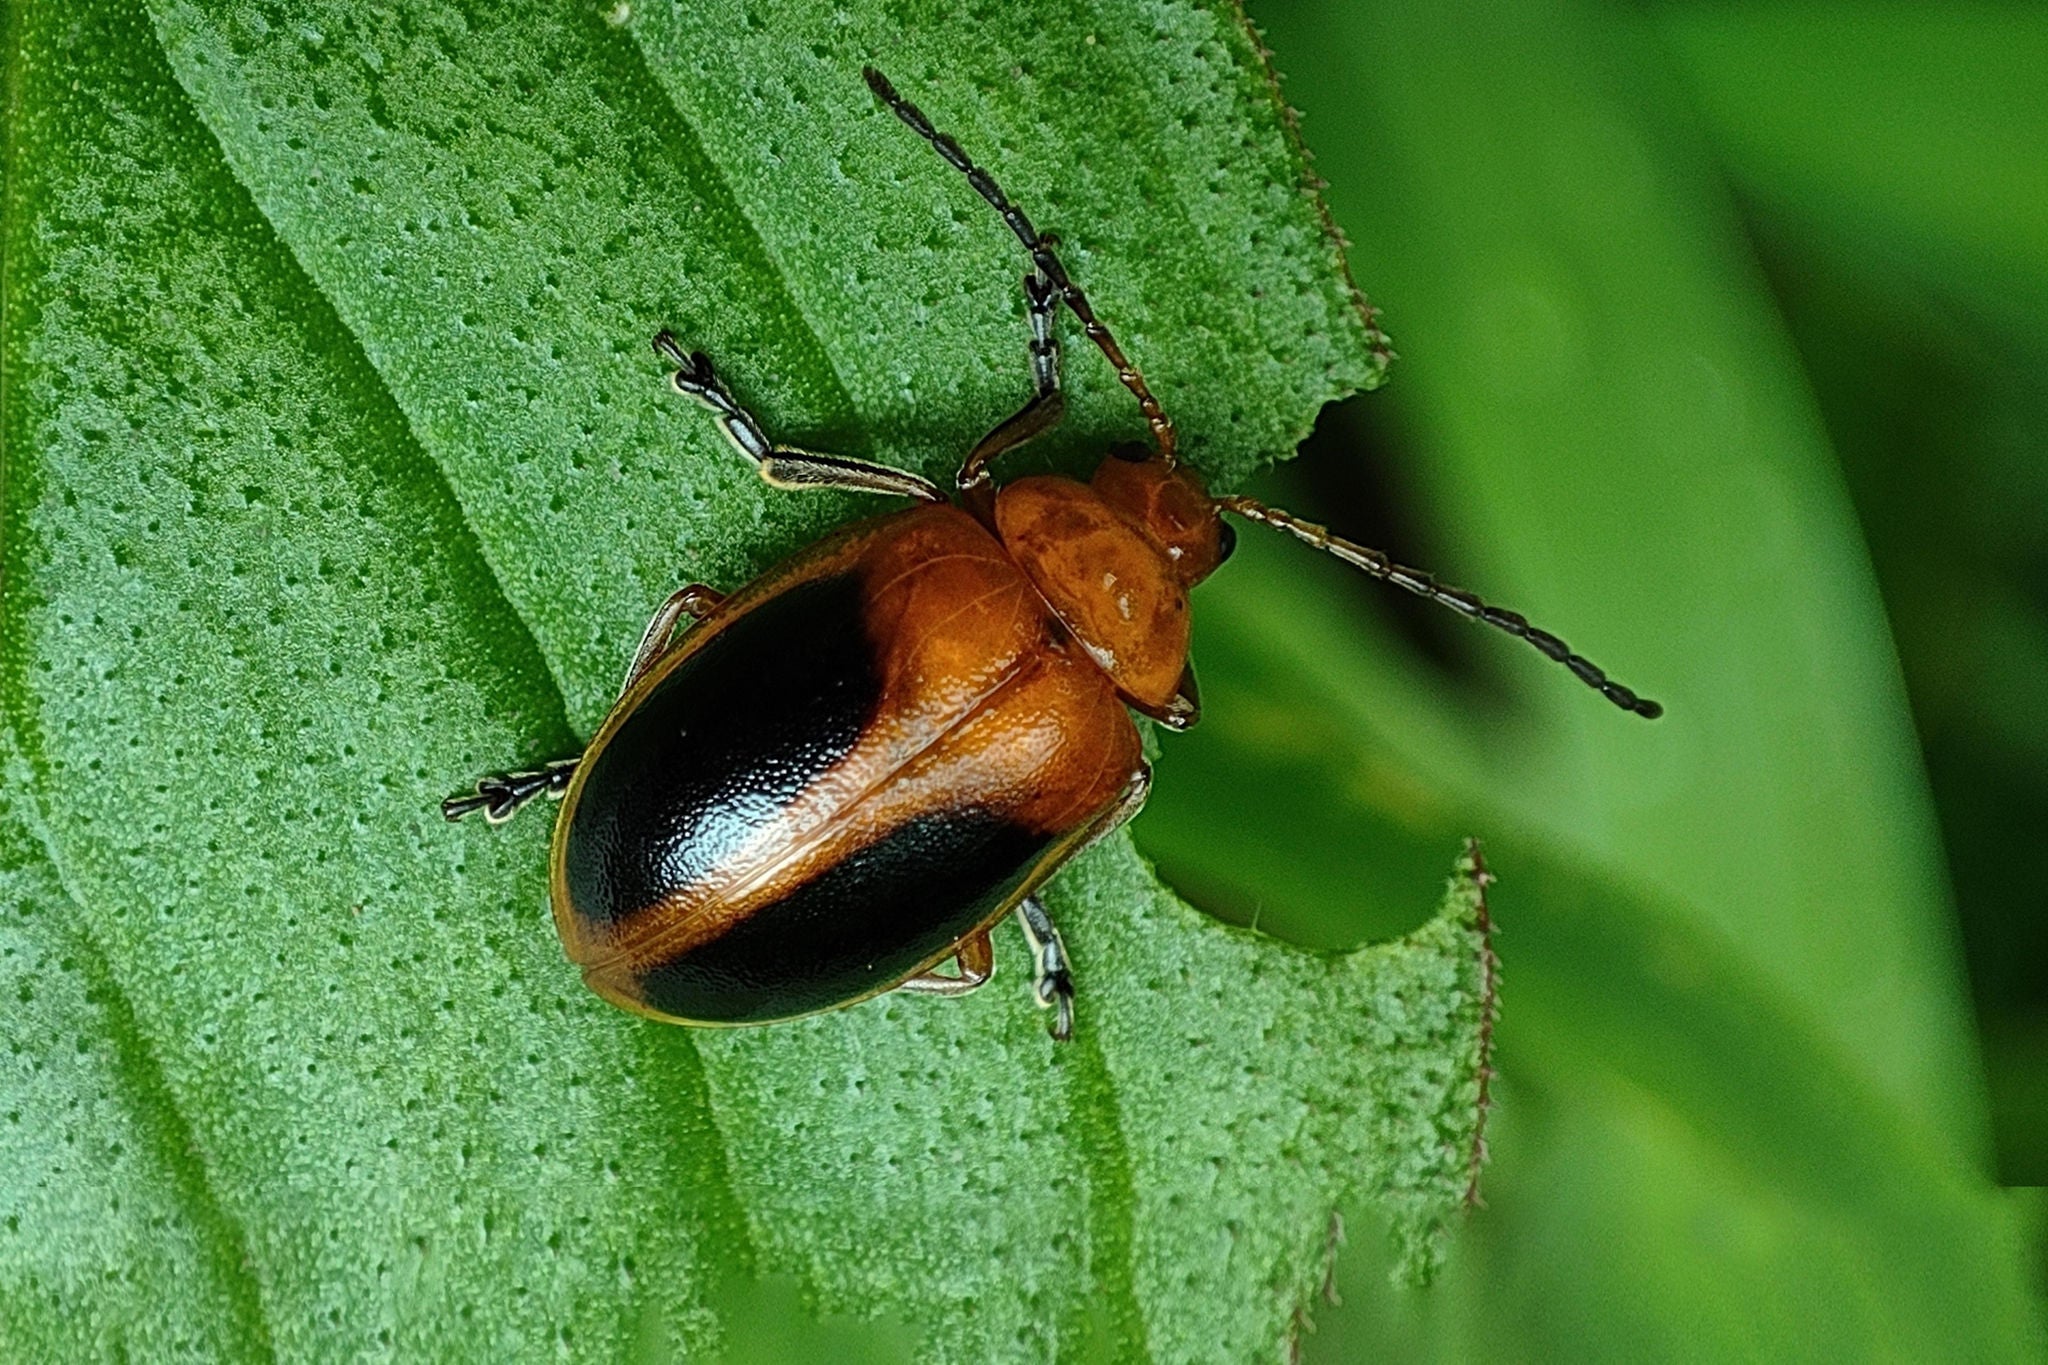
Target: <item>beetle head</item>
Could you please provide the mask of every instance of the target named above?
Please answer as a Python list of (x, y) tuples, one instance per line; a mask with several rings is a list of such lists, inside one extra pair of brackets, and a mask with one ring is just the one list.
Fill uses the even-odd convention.
[(1113, 448), (1093, 477), (1091, 486), (1104, 500), (1146, 529), (1166, 550), (1183, 585), (1190, 588), (1213, 572), (1229, 555), (1235, 544), (1234, 530), (1222, 521), (1217, 503), (1211, 498), (1201, 480), (1189, 469), (1157, 456), (1148, 447), (1132, 444)]

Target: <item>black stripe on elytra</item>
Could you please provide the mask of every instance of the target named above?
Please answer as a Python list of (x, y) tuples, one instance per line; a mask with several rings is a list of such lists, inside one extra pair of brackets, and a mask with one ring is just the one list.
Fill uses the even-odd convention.
[(680, 1018), (711, 1022), (742, 1022), (778, 1019), (833, 1007), (892, 984), (995, 913), (1037, 865), (1054, 838), (988, 813), (971, 811), (920, 817), (820, 873), (784, 898), (748, 916), (721, 935), (643, 973), (642, 996), (651, 1007)]
[(862, 583), (856, 574), (841, 574), (797, 584), (769, 598), (728, 625), (657, 685), (587, 764), (564, 850), (564, 872), (574, 910), (590, 920), (615, 923), (690, 887), (788, 806), (816, 778), (847, 755), (878, 709), (882, 683), (864, 623)]

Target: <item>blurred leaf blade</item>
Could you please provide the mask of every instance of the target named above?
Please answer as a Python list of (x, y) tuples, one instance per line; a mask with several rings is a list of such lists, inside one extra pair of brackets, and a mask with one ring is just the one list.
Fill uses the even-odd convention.
[(1276, 640), (1287, 666), (1320, 675), (1350, 720), (1466, 806), (1545, 830), (1561, 847), (1698, 916), (1806, 1008), (1856, 1065), (1961, 1153), (1984, 1151), (1983, 1099), (1960, 985), (1939, 849), (1898, 672), (1863, 548), (1798, 364), (1646, 23), (1607, 6), (1579, 5), (1559, 11), (1498, 3), (1471, 32), (1388, 6), (1263, 8), (1333, 199), (1409, 357), (1399, 380), (1377, 404), (1439, 531), (1434, 569), (1548, 627), (1671, 711), (1649, 726), (1617, 717), (1507, 642), (1481, 641), (1521, 714), (1475, 723), (1432, 701), (1423, 675), (1388, 668), (1384, 645), (1363, 641), (1308, 589), (1218, 577), (1207, 615), (1330, 622)]
[[(1089, 979), (1082, 1048), (1057, 1056), (1022, 991), (994, 989), (966, 1002), (888, 1000), (784, 1028), (705, 1037), (635, 1022), (591, 999), (563, 963), (544, 916), (544, 820), (493, 831), (442, 826), (434, 802), (475, 770), (563, 752), (599, 713), (643, 614), (684, 576), (728, 583), (853, 508), (767, 493), (661, 385), (643, 338), (663, 321), (730, 356), (778, 430), (837, 432), (861, 452), (937, 461), (1001, 412), (1022, 374), (1014, 248), (977, 213), (935, 214), (929, 268), (874, 289), (900, 311), (911, 283), (994, 324), (983, 334), (907, 330), (900, 376), (967, 376), (918, 432), (927, 395), (860, 378), (845, 327), (814, 322), (830, 280), (783, 288), (801, 228), (756, 231), (717, 155), (650, 72), (664, 60), (596, 15), (165, 8), (151, 25), (109, 8), (9, 13), (19, 140), (7, 166), (4, 704), (64, 901), (31, 873), (28, 922), (89, 925), (224, 1223), (243, 1230), (220, 1314), (195, 1295), (195, 1353), (263, 1350), (496, 1358), (530, 1349), (655, 1355), (732, 1341), (741, 1280), (796, 1271), (812, 1308), (891, 1317), (937, 1358), (1274, 1354), (1326, 1273), (1328, 1210), (1369, 1188), (1389, 1201), (1411, 1272), (1432, 1267), (1468, 1176), (1482, 988), (1471, 897), (1399, 945), (1319, 957), (1220, 928), (1172, 899), (1118, 839), (1061, 879), (1051, 897)], [(1229, 234), (1264, 246), (1232, 287), (1261, 301), (1155, 341), (1168, 380), (1241, 353), (1259, 378), (1229, 395), (1194, 394), (1201, 458), (1227, 474), (1303, 427), (1317, 402), (1377, 373), (1366, 330), (1293, 161), (1249, 40), (1227, 10), (1188, 12), (1189, 135), (1230, 181), (1134, 240), (1163, 325), (1214, 313), (1203, 293), (1171, 283), (1171, 246), (1253, 187)], [(877, 236), (906, 211), (865, 200), (878, 163), (968, 195), (848, 78), (836, 119), (785, 126), (869, 163), (816, 211)], [(138, 1299), (172, 1292), (163, 1280), (93, 1282), (55, 1286), (67, 1331), (137, 1349), (155, 1342)], [(994, 149), (1049, 116), (1108, 141), (1099, 104), (1060, 113), (987, 89)], [(1075, 256), (1109, 281), (1129, 236), (1090, 250), (1086, 224), (1129, 207), (1094, 184), (1074, 192)], [(1083, 380), (1078, 448), (1135, 424), (1113, 381)], [(953, 299), (954, 246), (973, 240), (1011, 265)], [(32, 1302), (42, 1263), (6, 1229), (0, 1283)], [(74, 1339), (27, 1312), (0, 1323), (29, 1357)], [(1127, 32), (1081, 63), (1157, 63), (1157, 36)], [(794, 10), (776, 43), (855, 41)], [(85, 998), (67, 1004), (61, 1037), (106, 1031)], [(855, 1354), (902, 1338), (854, 1329)]]
[(2001, 1180), (2026, 1186), (2048, 1181), (2048, 1124), (2027, 1096), (2048, 1084), (2048, 984), (2034, 966), (2048, 956), (2048, 923), (2036, 915), (2029, 870), (2007, 857), (2048, 820), (2048, 460), (2048, 381), (2044, 381), (2047, 245), (2041, 239), (2039, 58), (2048, 35), (2037, 13), (2011, 7), (1867, 8), (1853, 26), (1810, 6), (1770, 5), (1717, 13), (1684, 5), (1657, 11), (1657, 22), (1701, 108), (1703, 130), (1726, 165), (1823, 409), (1868, 536), (1902, 659), (1944, 836), (1986, 1065)]
[(2040, 72), (2048, 61), (2048, 19), (2023, 7), (1978, 4), (1929, 7), (1887, 3), (1841, 8), (1794, 3), (1732, 6), (1665, 4), (1651, 11), (1701, 108), (1704, 129), (1739, 188), (1772, 210), (1835, 236), (1860, 242), (1966, 295), (1974, 307), (2039, 345), (2048, 342), (2048, 169), (2048, 106), (2040, 97)]
[[(1377, 1285), (1371, 1231), (1338, 1267), (1343, 1309), (1321, 1312), (1305, 1359), (1722, 1358), (1734, 1355), (2033, 1359), (2044, 1328), (2017, 1207), (1844, 1059), (1798, 998), (1779, 990), (1686, 906), (1646, 895), (1624, 875), (1560, 851), (1545, 829), (1496, 819), (1488, 849), (1508, 1010), (1501, 1032), (1486, 1211), (1460, 1229), (1445, 1278), (1430, 1296), (1404, 1298)], [(1270, 638), (1237, 622), (1211, 626), (1202, 637), (1209, 719), (1166, 758), (1158, 799), (1137, 825), (1138, 842), (1179, 882), (1254, 896), (1265, 923), (1287, 927), (1328, 922), (1332, 893), (1446, 835), (1456, 807), (1418, 808), (1401, 797), (1400, 764), (1370, 733), (1321, 728), (1302, 746), (1272, 743), (1273, 715), (1342, 714), (1341, 690), (1270, 660)], [(1285, 801), (1294, 829), (1295, 885), (1250, 873), (1230, 851), (1244, 811)], [(1283, 553), (1265, 554), (1250, 542), (1232, 566), (1257, 588), (1277, 591), (1294, 570)]]

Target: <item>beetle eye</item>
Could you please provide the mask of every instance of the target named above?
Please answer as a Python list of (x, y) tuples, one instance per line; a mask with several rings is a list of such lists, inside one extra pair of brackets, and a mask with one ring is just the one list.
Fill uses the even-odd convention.
[(1152, 447), (1138, 441), (1125, 441), (1117, 444), (1110, 449), (1109, 454), (1120, 460), (1131, 463), (1144, 463), (1151, 459), (1153, 454)]
[(1219, 517), (1216, 562), (1219, 567), (1230, 559), (1237, 546), (1237, 534), (1233, 525)]

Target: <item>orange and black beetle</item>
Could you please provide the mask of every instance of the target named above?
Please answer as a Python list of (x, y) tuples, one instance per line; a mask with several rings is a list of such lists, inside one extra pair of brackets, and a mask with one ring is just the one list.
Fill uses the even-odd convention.
[[(991, 178), (873, 69), (866, 71), (873, 93), (960, 171), (1025, 245), (1033, 397), (971, 450), (957, 478), (958, 503), (915, 473), (773, 444), (700, 353), (687, 353), (664, 331), (654, 346), (676, 364), (672, 385), (714, 412), (730, 442), (776, 487), (845, 489), (908, 496), (922, 505), (852, 525), (729, 596), (697, 584), (675, 593), (650, 622), (615, 706), (584, 754), (537, 770), (488, 777), (442, 807), (450, 821), (479, 810), (494, 824), (542, 793), (563, 800), (553, 842), (551, 888), (556, 923), (568, 955), (605, 999), (660, 1020), (721, 1025), (778, 1021), (853, 1003), (892, 989), (962, 994), (990, 977), (992, 927), (1014, 909), (1034, 950), (1034, 991), (1061, 1039), (1072, 1030), (1072, 982), (1060, 937), (1033, 892), (1066, 860), (1137, 813), (1150, 785), (1132, 709), (1179, 730), (1199, 715), (1189, 652), (1188, 591), (1227, 558), (1234, 540), (1223, 511), (1281, 529), (1370, 573), (1525, 639), (1623, 708), (1654, 718), (1661, 710), (1521, 618), (1246, 497), (1213, 498), (1175, 458), (1174, 427), (1052, 249)], [(1063, 413), (1055, 314), (1065, 305), (1141, 405), (1154, 444), (1113, 450), (1088, 484), (1040, 475), (995, 487), (991, 462), (1058, 423)]]

